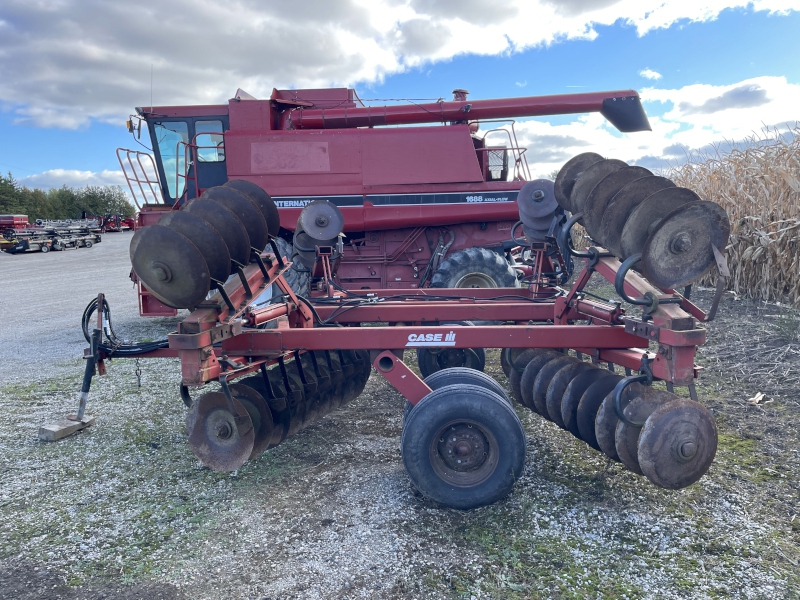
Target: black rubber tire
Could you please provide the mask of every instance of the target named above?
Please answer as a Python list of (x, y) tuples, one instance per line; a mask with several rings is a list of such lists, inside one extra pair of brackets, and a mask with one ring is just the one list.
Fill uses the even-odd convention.
[[(465, 510), (494, 503), (506, 496), (523, 473), (526, 449), (526, 440), (524, 430), (514, 410), (502, 397), (482, 387), (462, 384), (443, 387), (433, 391), (420, 401), (410, 415), (403, 429), (401, 448), (404, 465), (413, 486), (424, 496), (443, 506)], [(482, 434), (487, 443), (487, 463), (454, 477), (461, 477), (458, 486), (440, 475), (445, 464), (442, 459), (437, 459), (434, 449), (444, 429), (462, 423)], [(464, 481), (470, 475), (478, 481)]]
[[(296, 295), (303, 296), (307, 296), (309, 292), (309, 272), (296, 260), (292, 258), (293, 252), (293, 245), (279, 236), (275, 240), (281, 256), (293, 262), (292, 267), (283, 276)], [(280, 295), (280, 291), (277, 286), (273, 286), (273, 295)], [(268, 246), (267, 250), (270, 251), (271, 247)]]
[(93, 246), (93, 242), (89, 241), (86, 241), (84, 244), (85, 247), (87, 248), (91, 248)]
[(473, 273), (480, 274), (482, 278), (494, 281), (494, 286), (489, 285), (477, 287), (520, 287), (515, 271), (502, 254), (480, 247), (474, 247), (463, 250), (456, 251), (443, 261), (433, 275), (431, 281), (431, 287), (447, 288), (468, 287), (463, 285), (463, 279)]
[[(472, 348), (476, 355), (471, 357), (467, 353), (463, 353), (463, 364), (446, 367), (442, 367), (439, 363), (440, 356), (432, 352), (426, 348), (416, 348), (417, 363), (423, 378), (428, 377), (434, 373), (446, 368), (465, 367), (480, 371), (484, 370), (486, 361), (485, 350), (482, 348)], [(474, 323), (470, 321), (456, 321), (452, 322), (442, 322), (438, 325), (474, 326)], [(441, 352), (453, 352), (460, 353), (461, 349), (457, 349), (449, 350), (445, 349)]]
[[(435, 372), (424, 379), (424, 382), (433, 390), (439, 389), (446, 386), (460, 384), (475, 385), (496, 393), (510, 405), (511, 401), (503, 387), (490, 376), (483, 372), (474, 369), (463, 367), (453, 367)], [(407, 400), (404, 409), (403, 423), (407, 422), (408, 416), (414, 406)]]
[(50, 251), (50, 247), (47, 246), (47, 245), (43, 245), (39, 248), (42, 253), (46, 253)]

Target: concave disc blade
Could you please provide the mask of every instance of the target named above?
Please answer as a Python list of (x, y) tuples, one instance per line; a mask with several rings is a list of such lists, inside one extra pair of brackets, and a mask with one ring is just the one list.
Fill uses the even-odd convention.
[(648, 238), (642, 252), (642, 272), (653, 285), (663, 289), (670, 289), (686, 285), (700, 278), (710, 270), (715, 263), (712, 245), (722, 252), (725, 248), (730, 232), (730, 223), (725, 210), (714, 202), (701, 201), (683, 205), (662, 219)]
[(520, 190), (517, 197), (518, 210), (523, 221), (527, 223), (529, 219), (539, 219), (551, 216), (558, 207), (558, 203), (555, 198), (554, 185), (552, 181), (544, 179), (537, 179), (524, 184)]
[(566, 429), (564, 421), (562, 418), (561, 404), (564, 393), (572, 380), (583, 372), (591, 370), (594, 368), (591, 363), (578, 361), (574, 364), (567, 364), (556, 372), (549, 383), (545, 396), (545, 401), (550, 419), (560, 427)]
[(200, 198), (191, 201), (183, 210), (204, 220), (216, 230), (224, 240), (229, 252), (232, 261), (241, 265), (245, 265), (249, 262), (250, 250), (250, 241), (245, 227), (235, 214), (220, 204), (212, 200)]
[[(639, 475), (643, 474), (638, 461), (638, 441), (642, 428), (629, 425), (619, 420), (615, 432), (615, 448), (622, 463), (630, 470)], [(646, 388), (642, 394), (632, 399), (624, 409), (625, 416), (635, 422), (643, 422), (662, 404), (676, 398), (672, 393)]]
[(258, 185), (252, 182), (245, 180), (238, 179), (226, 182), (223, 187), (229, 187), (243, 193), (248, 196), (251, 201), (255, 202), (261, 211), (267, 225), (269, 235), (273, 237), (277, 237), (280, 227), (280, 218), (277, 206), (266, 191)]
[(603, 160), (603, 157), (596, 153), (588, 152), (575, 156), (562, 166), (557, 175), (554, 185), (554, 193), (558, 204), (568, 211), (573, 212), (570, 202), (570, 196), (574, 185), (576, 181), (586, 168), (599, 161)]
[(619, 258), (621, 254), (620, 240), (625, 223), (633, 210), (650, 195), (662, 189), (675, 187), (674, 183), (666, 178), (658, 176), (650, 176), (635, 180), (622, 188), (609, 202), (602, 217), (601, 224), (597, 232), (605, 248)]
[(209, 270), (201, 253), (186, 237), (169, 228), (158, 225), (153, 225), (137, 230), (134, 236), (136, 242), (131, 245), (136, 249), (131, 258), (133, 270), (142, 282), (164, 302), (174, 308), (190, 308), (199, 304), (205, 299), (210, 287)]
[(314, 200), (304, 207), (298, 219), (298, 225), (304, 232), (318, 243), (327, 240), (335, 239), (342, 231), (344, 226), (344, 218), (340, 209), (334, 204), (326, 200)]
[(262, 252), (269, 240), (267, 223), (259, 207), (244, 194), (232, 188), (217, 186), (204, 191), (201, 197), (212, 200), (226, 207), (236, 215), (245, 227), (251, 247)]
[(615, 386), (623, 377), (607, 371), (608, 376), (600, 379), (588, 387), (582, 396), (578, 405), (576, 416), (579, 437), (596, 450), (601, 451), (595, 432), (595, 422), (599, 408), (602, 403), (604, 398), (613, 390)]
[(551, 359), (544, 364), (535, 378), (532, 387), (532, 399), (536, 412), (548, 420), (552, 420), (547, 409), (547, 394), (550, 383), (557, 372), (562, 368), (568, 365), (578, 363), (577, 359), (568, 355), (564, 355)]
[(603, 214), (608, 204), (614, 196), (618, 192), (627, 184), (643, 177), (652, 176), (652, 172), (642, 167), (634, 166), (628, 166), (612, 173), (601, 179), (590, 192), (584, 203), (583, 214), (583, 223), (589, 236), (601, 244), (605, 243), (599, 236), (599, 230)]
[(234, 471), (243, 465), (248, 459), (253, 449), (254, 439), (253, 425), (247, 410), (233, 397), (233, 403), (236, 413), (231, 412), (224, 394), (220, 392), (210, 392), (199, 396), (193, 403), (186, 417), (186, 424), (190, 448), (197, 458), (206, 466), (217, 471)]
[[(270, 410), (273, 427), (272, 434), (267, 449), (273, 448), (279, 444), (284, 440), (288, 432), (290, 416), (285, 400), (280, 401), (274, 398), (271, 399), (262, 375), (259, 374), (239, 380), (241, 385), (247, 386), (255, 390), (267, 403)], [(273, 385), (269, 386), (274, 389)]]
[(695, 401), (679, 398), (661, 405), (648, 418), (639, 438), (638, 447), (638, 460), (644, 475), (654, 484), (667, 489), (682, 489), (698, 481), (705, 473), (712, 463), (716, 453), (718, 437), (714, 418), (706, 408)]
[(552, 350), (546, 350), (539, 354), (530, 361), (526, 365), (519, 384), (522, 404), (534, 412), (539, 414), (536, 406), (533, 401), (533, 384), (542, 367), (551, 360), (565, 355)]
[(700, 197), (690, 189), (678, 187), (661, 189), (649, 196), (631, 212), (623, 228), (620, 243), (621, 253), (620, 258), (624, 259), (630, 256), (641, 252), (649, 236), (662, 219), (679, 207), (690, 202), (700, 201)]
[(231, 273), (230, 255), (227, 246), (218, 232), (210, 225), (199, 217), (184, 211), (171, 211), (165, 215), (158, 221), (158, 225), (167, 227), (183, 235), (193, 243), (203, 256), (208, 266), (210, 277), (217, 281), (224, 282)]
[(249, 460), (256, 458), (268, 449), (273, 434), (274, 426), (271, 412), (264, 397), (254, 389), (244, 384), (231, 384), (229, 388), (233, 398), (240, 402), (247, 411), (253, 424), (254, 437), (253, 448), (249, 456)]
[[(506, 377), (509, 377), (511, 372), (512, 366), (511, 362), (516, 358), (526, 349), (520, 348), (505, 348), (501, 350), (501, 367)], [(509, 354), (511, 363), (508, 359)]]
[(562, 396), (560, 409), (564, 428), (571, 433), (578, 439), (582, 439), (578, 428), (577, 417), (577, 412), (579, 404), (586, 390), (593, 384), (602, 379), (611, 377), (611, 373), (606, 369), (595, 366), (591, 369), (579, 374), (570, 381)]
[(523, 393), (521, 388), (522, 376), (527, 367), (528, 363), (535, 358), (545, 352), (543, 349), (526, 349), (514, 359), (513, 366), (510, 370), (509, 379), (510, 385), (512, 392), (512, 397), (519, 403), (525, 405)]
[[(619, 420), (614, 410), (613, 403), (613, 391), (608, 393), (602, 402), (597, 412), (595, 423), (595, 435), (600, 450), (610, 458), (616, 461), (621, 461), (616, 451), (615, 438), (616, 428)], [(623, 391), (621, 399), (623, 406), (631, 399), (643, 393), (645, 386), (635, 382), (626, 387)]]
[(581, 212), (584, 210), (585, 202), (593, 188), (604, 178), (608, 175), (629, 166), (625, 162), (615, 159), (604, 159), (593, 164), (586, 168), (575, 182), (570, 197), (570, 203), (573, 213)]

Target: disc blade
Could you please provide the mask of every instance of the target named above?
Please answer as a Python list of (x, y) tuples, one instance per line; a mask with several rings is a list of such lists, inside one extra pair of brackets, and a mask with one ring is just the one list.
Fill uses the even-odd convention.
[(648, 238), (642, 252), (642, 272), (652, 284), (663, 289), (670, 289), (686, 285), (698, 279), (707, 273), (715, 263), (712, 245), (721, 251), (725, 248), (730, 232), (730, 224), (726, 211), (714, 202), (701, 201), (683, 205), (662, 219)]
[(280, 218), (277, 206), (266, 191), (257, 184), (246, 180), (237, 179), (226, 182), (223, 187), (229, 187), (243, 193), (260, 208), (266, 222), (269, 235), (272, 237), (277, 237), (280, 227)]
[(538, 356), (542, 355), (545, 351), (542, 349), (526, 349), (514, 359), (513, 365), (509, 373), (509, 380), (513, 398), (519, 403), (525, 405), (523, 393), (521, 388), (522, 384), (522, 377), (529, 363)]
[(620, 242), (621, 253), (620, 258), (624, 259), (634, 254), (641, 253), (647, 239), (657, 225), (671, 212), (687, 203), (700, 201), (700, 197), (690, 189), (678, 187), (661, 189), (647, 198), (633, 210), (626, 221), (622, 231)]
[[(638, 441), (642, 428), (629, 425), (619, 420), (615, 432), (615, 447), (620, 460), (628, 469), (637, 474), (642, 475), (643, 473), (640, 467), (638, 457)], [(662, 404), (675, 398), (674, 394), (649, 388), (645, 388), (644, 392), (630, 401), (623, 411), (626, 417), (635, 422), (643, 422)]]
[(164, 302), (174, 308), (191, 308), (201, 303), (205, 298), (210, 288), (209, 270), (201, 253), (186, 237), (171, 229), (157, 225), (153, 225), (137, 230), (134, 237), (136, 243), (131, 245), (136, 249), (131, 258), (132, 268), (140, 280)]
[[(287, 404), (284, 398), (280, 402), (275, 398), (271, 397), (270, 392), (267, 388), (264, 381), (263, 376), (260, 374), (240, 380), (241, 385), (245, 385), (253, 389), (263, 397), (269, 406), (272, 419), (273, 427), (273, 431), (267, 449), (270, 449), (280, 444), (286, 437), (288, 433), (289, 420), (289, 413)], [(272, 390), (277, 389), (271, 382), (270, 386)]]
[(183, 235), (191, 241), (201, 253), (207, 264), (211, 278), (217, 281), (224, 282), (230, 274), (231, 270), (230, 255), (224, 240), (216, 230), (204, 220), (186, 211), (181, 210), (168, 212), (158, 221), (158, 225), (167, 227)]
[(558, 173), (554, 185), (554, 195), (559, 205), (567, 211), (573, 212), (570, 202), (570, 196), (574, 185), (576, 181), (586, 168), (604, 158), (598, 154), (589, 152), (577, 155), (564, 164)]
[(608, 378), (612, 375), (608, 370), (595, 366), (590, 370), (580, 373), (570, 381), (562, 396), (560, 409), (564, 428), (571, 433), (578, 439), (583, 439), (578, 428), (577, 417), (577, 412), (579, 404), (585, 392), (590, 386), (604, 378)]
[(605, 247), (617, 257), (621, 256), (620, 240), (626, 220), (634, 209), (649, 196), (662, 189), (675, 187), (675, 184), (666, 178), (658, 176), (651, 176), (638, 179), (624, 186), (609, 202), (602, 217), (600, 228), (597, 232)]
[(526, 365), (520, 381), (521, 403), (535, 413), (540, 414), (537, 409), (533, 401), (533, 388), (534, 382), (542, 367), (548, 362), (556, 358), (563, 357), (564, 355), (553, 350), (546, 350), (529, 361)]
[(627, 184), (643, 177), (652, 176), (652, 172), (642, 167), (634, 166), (628, 166), (612, 173), (600, 180), (590, 192), (584, 203), (583, 212), (583, 223), (590, 237), (603, 245), (603, 241), (599, 236), (599, 230), (603, 214), (608, 204), (614, 196), (618, 192)]
[(233, 188), (217, 186), (204, 191), (201, 197), (212, 200), (231, 210), (239, 219), (245, 227), (251, 247), (261, 252), (266, 246), (268, 242), (268, 230), (266, 221), (259, 207), (245, 195)]
[(214, 470), (227, 472), (236, 470), (247, 461), (253, 449), (254, 437), (253, 424), (247, 411), (241, 403), (234, 398), (233, 403), (236, 413), (232, 413), (224, 394), (220, 392), (210, 392), (199, 396), (193, 403), (186, 417), (186, 424), (190, 448), (197, 458), (206, 466)]
[(645, 476), (654, 484), (667, 489), (682, 489), (698, 481), (707, 471), (714, 459), (717, 447), (717, 430), (713, 416), (705, 407), (694, 401), (679, 398), (661, 405), (650, 415), (639, 437), (638, 450), (639, 463)]
[(571, 192), (570, 199), (573, 213), (583, 212), (586, 199), (594, 187), (604, 178), (608, 175), (624, 168), (628, 167), (627, 163), (616, 159), (604, 159), (593, 164), (586, 168), (576, 181)]
[(532, 399), (536, 412), (548, 420), (552, 420), (549, 414), (547, 406), (547, 394), (550, 383), (557, 372), (562, 368), (568, 365), (578, 363), (577, 359), (568, 355), (563, 355), (556, 358), (551, 359), (544, 364), (535, 378), (532, 387)]
[(545, 398), (549, 419), (565, 430), (566, 428), (562, 415), (561, 405), (563, 396), (568, 386), (573, 379), (582, 373), (593, 369), (594, 367), (588, 362), (577, 361), (573, 364), (567, 364), (556, 372), (549, 383), (546, 393)]
[(526, 219), (538, 219), (551, 216), (558, 207), (558, 203), (555, 197), (554, 182), (544, 179), (537, 179), (524, 184), (520, 190), (517, 197), (517, 203), (520, 215), (523, 221), (527, 223)]
[[(609, 392), (603, 400), (597, 412), (595, 423), (595, 436), (600, 450), (610, 458), (619, 462), (620, 460), (616, 450), (615, 439), (616, 427), (619, 421), (614, 410), (612, 399), (613, 393)], [(623, 407), (626, 402), (635, 397), (642, 394), (645, 387), (638, 383), (632, 383), (623, 390), (622, 397)]]
[(342, 231), (344, 227), (344, 218), (342, 212), (336, 205), (329, 201), (325, 200), (314, 200), (303, 208), (298, 219), (298, 227), (302, 229), (305, 233), (318, 243), (329, 240), (335, 239)]
[(587, 388), (580, 399), (576, 413), (576, 421), (580, 438), (596, 450), (601, 451), (595, 432), (595, 422), (599, 408), (605, 398), (623, 377), (606, 370), (607, 376), (599, 379)]
[(232, 261), (240, 265), (245, 265), (249, 262), (250, 250), (250, 241), (245, 227), (235, 214), (220, 204), (212, 200), (200, 198), (190, 201), (183, 210), (204, 220), (216, 230), (224, 240), (229, 252)]
[(274, 426), (271, 412), (264, 397), (254, 389), (240, 382), (239, 384), (230, 384), (229, 388), (233, 398), (240, 402), (247, 411), (253, 424), (254, 437), (253, 448), (249, 456), (249, 460), (256, 458), (268, 449), (273, 434)]

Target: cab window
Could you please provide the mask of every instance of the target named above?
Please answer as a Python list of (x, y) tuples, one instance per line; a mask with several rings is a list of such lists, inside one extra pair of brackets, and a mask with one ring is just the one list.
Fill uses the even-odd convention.
[(224, 138), (222, 134), (223, 130), (223, 122), (219, 120), (195, 121), (195, 142), (197, 146), (197, 156), (198, 162), (223, 162), (225, 159)]
[(185, 190), (186, 182), (185, 176), (186, 171), (184, 147), (179, 148), (178, 143), (189, 144), (188, 124), (183, 121), (164, 121), (154, 123), (155, 135), (161, 157), (166, 182), (171, 198), (179, 198)]

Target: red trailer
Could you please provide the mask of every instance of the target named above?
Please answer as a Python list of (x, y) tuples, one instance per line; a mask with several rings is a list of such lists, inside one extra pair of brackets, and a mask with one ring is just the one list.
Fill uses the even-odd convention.
[[(253, 182), (269, 193), (280, 211), (280, 239), (291, 244), (300, 210), (314, 200), (329, 200), (340, 208), (344, 216), (345, 243), (336, 281), (343, 289), (357, 290), (435, 287), (516, 287), (519, 273), (528, 273), (516, 263), (510, 252), (520, 245), (514, 239), (514, 225), (520, 218), (517, 199), (527, 182), (528, 196), (536, 191), (523, 148), (518, 144), (513, 118), (599, 111), (623, 133), (651, 129), (637, 93), (633, 90), (492, 100), (468, 100), (466, 90), (454, 90), (454, 100), (367, 107), (352, 89), (338, 89), (274, 90), (269, 100), (258, 100), (240, 91), (227, 104), (138, 108), (128, 127), (137, 136), (145, 126), (152, 142), (152, 155), (133, 150), (118, 149), (118, 156), (139, 210), (138, 227), (156, 223), (168, 211), (179, 208), (208, 189), (236, 179)], [(139, 284), (141, 315), (175, 314), (173, 310), (159, 303)], [(530, 233), (543, 241), (556, 214), (539, 216), (540, 230)], [(296, 290), (305, 294), (308, 276), (300, 270), (291, 277)]]

